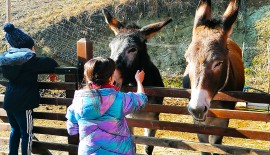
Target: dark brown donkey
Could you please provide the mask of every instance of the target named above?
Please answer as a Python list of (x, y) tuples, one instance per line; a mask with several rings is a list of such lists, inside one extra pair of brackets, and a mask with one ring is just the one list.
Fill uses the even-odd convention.
[[(153, 36), (158, 32), (166, 25), (171, 22), (171, 19), (161, 22), (148, 25), (141, 28), (134, 24), (125, 24), (119, 21), (113, 17), (108, 11), (104, 9), (103, 12), (106, 22), (109, 26), (111, 30), (115, 33), (115, 37), (112, 40), (109, 45), (111, 50), (111, 57), (116, 63), (116, 68), (115, 77), (116, 85), (120, 87), (129, 85), (136, 86), (136, 82), (134, 76), (137, 70), (144, 70), (145, 74), (145, 78), (143, 82), (143, 86), (149, 86), (164, 87), (162, 79), (158, 69), (151, 61), (149, 56), (147, 52), (147, 48), (146, 41)], [(133, 114), (128, 116), (128, 117), (144, 119), (151, 120), (159, 120), (159, 113), (143, 112), (138, 112)], [(163, 97), (154, 97), (148, 96), (148, 104), (162, 104), (163, 100)], [(155, 137), (156, 130), (145, 129), (145, 136)], [(152, 154), (153, 146), (146, 146), (145, 150), (147, 154)], [(132, 134), (134, 129), (130, 129)]]
[[(227, 127), (230, 119), (211, 118), (207, 116), (209, 108), (230, 109), (234, 109), (235, 105), (235, 102), (229, 102), (213, 101), (213, 97), (217, 94), (218, 91), (242, 91), (244, 84), (244, 68), (242, 60), (242, 51), (236, 43), (229, 39), (233, 29), (233, 25), (237, 18), (240, 2), (235, 0), (231, 0), (224, 14), (221, 19), (211, 19), (211, 0), (201, 0), (196, 11), (194, 23), (192, 41), (185, 54), (186, 61), (188, 62), (183, 82), (185, 88), (191, 88), (191, 98), (188, 105), (188, 111), (193, 117), (196, 124), (216, 125), (215, 126)], [(215, 144), (221, 144), (223, 136), (197, 134), (200, 142)], [(206, 152), (201, 154), (207, 154)]]

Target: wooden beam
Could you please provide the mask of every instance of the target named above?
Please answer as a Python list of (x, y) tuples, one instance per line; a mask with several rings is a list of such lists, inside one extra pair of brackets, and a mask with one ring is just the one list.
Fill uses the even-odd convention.
[(133, 139), (136, 144), (152, 145), (156, 146), (165, 147), (171, 148), (188, 150), (193, 151), (207, 152), (221, 154), (243, 154), (248, 155), (246, 154), (259, 155), (269, 155), (270, 151), (268, 150), (263, 150), (247, 148), (238, 147), (234, 146), (222, 145), (215, 144), (201, 143), (186, 141), (182, 140), (178, 140), (161, 138), (148, 137), (140, 136), (133, 136)]
[[(235, 119), (246, 120), (261, 121), (266, 122), (270, 122), (270, 115), (269, 113), (261, 112), (250, 111), (240, 110), (234, 110), (216, 109), (210, 109), (208, 115), (209, 117), (226, 118)], [(173, 114), (190, 115), (186, 107), (175, 106), (161, 105), (150, 104), (152, 105), (147, 104), (141, 111), (148, 112), (152, 112), (169, 113)]]
[(66, 121), (67, 119), (65, 118), (65, 114), (63, 113), (58, 113), (42, 112), (34, 112), (33, 115), (34, 118), (39, 119), (54, 120), (62, 121)]
[(72, 99), (74, 98), (56, 98), (46, 97), (42, 97), (40, 101), (40, 104), (56, 105), (68, 105), (72, 103)]
[(43, 148), (51, 150), (66, 151), (76, 151), (74, 152), (78, 151), (78, 147), (77, 145), (67, 144), (57, 143), (49, 142), (33, 141), (32, 147), (41, 148)]
[(161, 130), (179, 131), (182, 132), (196, 133), (212, 135), (218, 135), (222, 136), (235, 137), (249, 139), (261, 140), (270, 141), (270, 132), (257, 131), (247, 130), (232, 128), (226, 128), (222, 127), (210, 126), (194, 124), (181, 123), (162, 121), (149, 120), (135, 119), (128, 119), (128, 125), (133, 127), (146, 128)]
[[(219, 92), (214, 98), (214, 100), (226, 101), (243, 102), (247, 102), (266, 103), (270, 103), (270, 96), (269, 94), (257, 93), (246, 92), (234, 91), (230, 91), (226, 92)], [(144, 87), (145, 89), (146, 94), (150, 96), (170, 97), (185, 98), (190, 98), (191, 91), (190, 89), (176, 88), (153, 87), (152, 87)], [(127, 91), (131, 91), (135, 92), (136, 91), (136, 87), (124, 87), (120, 90), (127, 92)]]
[[(67, 130), (65, 128), (61, 128), (47, 127), (38, 126), (34, 126), (33, 129), (33, 133), (44, 134), (52, 135), (61, 136), (68, 136)], [(10, 124), (8, 123), (0, 123), (0, 131), (10, 131)]]
[(59, 136), (68, 136), (67, 130), (65, 128), (61, 128), (47, 127), (38, 126), (34, 126), (33, 131), (33, 133), (44, 134), (54, 135)]
[(75, 82), (39, 82), (38, 85), (39, 85), (39, 89), (47, 89), (62, 90), (71, 90), (75, 91), (77, 87), (77, 83)]
[[(270, 115), (269, 113), (259, 112), (250, 111), (238, 110), (234, 110), (214, 109), (210, 109), (208, 115), (209, 117), (226, 118), (233, 119), (246, 120), (259, 121), (266, 122), (270, 122)], [(175, 106), (157, 105), (146, 105), (146, 107), (140, 111), (147, 112), (156, 112), (173, 114), (186, 115), (190, 115), (187, 110), (186, 107)], [(66, 121), (65, 114), (61, 113), (38, 112), (37, 112), (34, 112), (34, 118), (41, 119), (58, 120), (62, 121)], [(65, 105), (72, 102), (72, 99), (60, 98), (44, 98), (44, 100), (42, 99), (41, 103), (44, 104), (51, 103), (48, 105)], [(0, 108), (0, 117), (6, 117), (6, 111)]]

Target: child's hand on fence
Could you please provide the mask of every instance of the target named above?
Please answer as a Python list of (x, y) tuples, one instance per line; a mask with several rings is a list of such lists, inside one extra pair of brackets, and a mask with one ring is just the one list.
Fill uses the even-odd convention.
[(47, 76), (47, 80), (48, 79), (52, 82), (56, 82), (58, 79), (58, 75), (56, 74), (51, 74)]

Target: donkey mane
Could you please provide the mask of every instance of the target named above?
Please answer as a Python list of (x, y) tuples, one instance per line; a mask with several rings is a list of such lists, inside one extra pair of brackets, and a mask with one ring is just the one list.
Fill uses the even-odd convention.
[(127, 29), (139, 29), (142, 28), (135, 23), (126, 23), (124, 27)]
[(131, 32), (135, 31), (139, 29), (141, 29), (141, 27), (137, 25), (137, 24), (133, 22), (131, 23), (123, 22), (122, 24), (122, 28), (121, 26), (119, 30), (120, 30), (120, 31), (125, 33), (126, 32)]
[(223, 27), (223, 22), (221, 18), (220, 16), (220, 18), (216, 18), (208, 20), (204, 19), (200, 20), (197, 25), (198, 26), (205, 26), (212, 29), (215, 29), (219, 27)]

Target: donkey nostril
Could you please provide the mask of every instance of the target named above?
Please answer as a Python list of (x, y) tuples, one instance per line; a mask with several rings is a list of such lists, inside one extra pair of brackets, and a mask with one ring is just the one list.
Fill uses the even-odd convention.
[(205, 105), (204, 110), (203, 112), (206, 113), (208, 108), (207, 108)]

